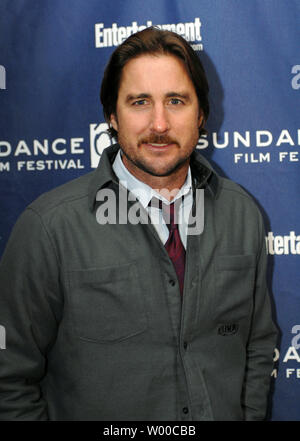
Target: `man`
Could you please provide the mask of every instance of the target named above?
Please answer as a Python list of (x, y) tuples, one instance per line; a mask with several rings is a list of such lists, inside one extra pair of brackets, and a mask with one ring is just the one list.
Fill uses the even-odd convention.
[[(6, 348), (0, 351), (0, 418), (12, 420), (198, 420), (262, 420), (265, 415), (276, 333), (272, 320), (265, 278), (266, 262), (263, 222), (257, 208), (249, 196), (237, 185), (218, 176), (195, 149), (209, 112), (207, 81), (199, 59), (184, 39), (171, 32), (149, 28), (128, 38), (113, 54), (105, 72), (101, 94), (104, 114), (120, 144), (104, 150), (97, 170), (44, 195), (29, 206), (15, 226), (1, 264), (0, 323), (6, 330)], [(107, 214), (113, 207), (113, 221), (108, 221)], [(134, 206), (135, 217), (129, 215)]]

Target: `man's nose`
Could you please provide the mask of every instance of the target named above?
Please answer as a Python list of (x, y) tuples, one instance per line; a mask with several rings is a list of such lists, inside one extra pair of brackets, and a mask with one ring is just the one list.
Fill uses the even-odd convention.
[(167, 132), (169, 129), (169, 122), (168, 118), (167, 109), (162, 105), (155, 105), (152, 110), (151, 130), (156, 133), (162, 134)]

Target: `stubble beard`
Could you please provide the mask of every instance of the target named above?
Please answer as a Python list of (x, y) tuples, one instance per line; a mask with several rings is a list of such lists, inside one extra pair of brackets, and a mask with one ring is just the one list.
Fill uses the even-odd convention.
[(154, 165), (152, 168), (148, 163), (148, 162), (136, 159), (134, 159), (131, 157), (123, 150), (121, 145), (120, 144), (122, 152), (129, 162), (133, 164), (133, 165), (149, 175), (156, 177), (165, 177), (169, 176), (173, 174), (182, 166), (187, 162), (189, 162), (189, 157), (183, 158), (179, 160), (174, 164), (172, 164), (165, 170), (161, 172), (157, 171), (157, 170)]
[[(136, 167), (148, 174), (155, 177), (166, 177), (172, 175), (182, 167), (187, 164), (190, 160), (191, 152), (190, 154), (178, 159), (175, 163), (170, 164), (170, 166), (166, 170), (159, 172), (155, 167), (155, 163), (152, 167), (149, 161), (145, 161), (141, 158), (135, 158), (128, 154), (127, 150), (123, 146), (122, 137), (119, 137), (118, 141), (122, 152), (128, 161)], [(180, 150), (180, 144), (175, 140), (165, 135), (160, 136), (158, 135), (151, 135), (148, 137), (142, 139), (138, 141), (138, 148), (143, 144), (175, 144)], [(197, 141), (195, 141), (192, 152), (194, 150), (197, 144)]]

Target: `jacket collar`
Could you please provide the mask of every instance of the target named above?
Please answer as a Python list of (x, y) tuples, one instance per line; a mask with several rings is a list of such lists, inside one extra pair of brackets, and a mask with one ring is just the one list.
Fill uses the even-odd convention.
[[(112, 165), (117, 153), (120, 147), (117, 143), (112, 146), (105, 148), (102, 154), (97, 168), (92, 175), (88, 191), (88, 201), (90, 209), (93, 210), (96, 197), (98, 190), (107, 186), (112, 182), (118, 183), (118, 179), (113, 170)], [(196, 149), (192, 154), (190, 163), (194, 188), (207, 188), (216, 199), (218, 196), (220, 184), (219, 181), (219, 177), (210, 164)]]
[(199, 152), (198, 150), (194, 150), (191, 156), (190, 164), (193, 181), (194, 188), (203, 188), (208, 189), (213, 197), (217, 198), (219, 194), (220, 184), (220, 178), (211, 165)]

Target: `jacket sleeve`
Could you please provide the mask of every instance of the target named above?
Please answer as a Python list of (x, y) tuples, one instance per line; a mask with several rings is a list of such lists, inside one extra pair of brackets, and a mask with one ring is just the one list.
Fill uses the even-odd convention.
[(39, 215), (31, 209), (26, 209), (17, 222), (10, 237), (0, 265), (0, 322), (2, 334), (2, 347), (0, 351), (0, 420), (48, 420), (47, 404), (40, 387), (45, 371), (47, 352), (55, 341), (61, 309), (58, 264), (58, 260), (52, 243)]
[(273, 365), (273, 357), (277, 339), (277, 330), (272, 320), (271, 303), (266, 281), (267, 259), (265, 233), (261, 216), (259, 214), (259, 251), (257, 260), (253, 315), (247, 348), (247, 361), (242, 402), (245, 420), (251, 421), (258, 420), (264, 420), (266, 416), (267, 403)]

